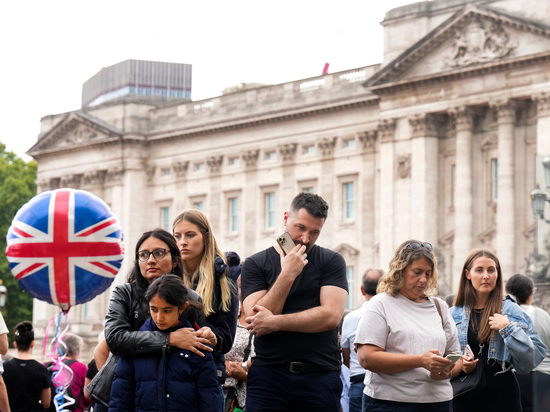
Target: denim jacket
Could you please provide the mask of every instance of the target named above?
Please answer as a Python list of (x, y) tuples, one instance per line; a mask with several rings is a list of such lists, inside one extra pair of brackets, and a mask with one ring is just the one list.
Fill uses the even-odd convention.
[[(502, 306), (501, 314), (507, 316), (510, 322), (507, 326), (498, 331), (491, 339), (489, 345), (488, 358), (498, 360), (505, 371), (503, 361), (510, 362), (518, 373), (528, 373), (541, 363), (545, 356), (547, 351), (546, 346), (541, 341), (529, 316), (508, 296), (504, 300)], [(461, 349), (463, 353), (467, 343), (468, 328), (471, 308), (467, 307), (455, 307), (449, 309), (457, 327)]]

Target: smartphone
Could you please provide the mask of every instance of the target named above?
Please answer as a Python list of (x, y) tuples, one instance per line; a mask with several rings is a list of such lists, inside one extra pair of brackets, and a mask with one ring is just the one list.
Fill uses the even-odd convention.
[(448, 369), (452, 367), (456, 362), (462, 358), (462, 355), (452, 354), (450, 354), (446, 356), (446, 358), (451, 360), (452, 362), (453, 363), (446, 368), (447, 369)]
[(464, 352), (464, 356), (465, 356), (471, 360), (474, 360), (475, 358), (475, 356), (470, 346), (468, 345), (467, 345)]
[(295, 247), (295, 244), (289, 234), (290, 233), (284, 232), (283, 234), (279, 236), (276, 240), (278, 244), (282, 250), (285, 256)]

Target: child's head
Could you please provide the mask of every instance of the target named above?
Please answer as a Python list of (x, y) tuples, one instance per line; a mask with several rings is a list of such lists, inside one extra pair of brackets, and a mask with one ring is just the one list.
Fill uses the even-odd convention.
[(151, 317), (160, 330), (165, 330), (177, 325), (179, 320), (179, 316), (183, 313), (188, 306), (188, 293), (187, 289), (184, 285), (182, 279), (172, 274), (166, 274), (153, 281), (146, 291), (145, 297), (149, 304)]

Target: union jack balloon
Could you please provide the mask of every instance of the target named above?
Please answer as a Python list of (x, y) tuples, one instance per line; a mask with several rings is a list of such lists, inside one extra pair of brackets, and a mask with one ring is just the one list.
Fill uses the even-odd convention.
[(11, 224), (7, 236), (6, 256), (12, 273), (24, 289), (35, 298), (60, 306), (66, 312), (72, 306), (89, 301), (109, 287), (120, 269), (123, 258), (122, 227), (104, 201), (86, 191), (71, 189), (59, 189), (41, 193), (33, 198), (18, 211)]

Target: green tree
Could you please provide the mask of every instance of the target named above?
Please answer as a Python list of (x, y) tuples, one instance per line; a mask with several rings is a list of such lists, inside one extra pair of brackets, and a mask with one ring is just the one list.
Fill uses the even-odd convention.
[[(6, 235), (13, 219), (18, 210), (36, 194), (36, 181), (37, 163), (33, 160), (26, 162), (11, 151), (6, 151), (6, 146), (0, 142), (0, 250), (4, 251), (6, 247)], [(24, 320), (32, 320), (32, 297), (20, 287), (17, 281), (11, 273), (6, 257), (3, 253), (0, 259), (0, 278), (8, 291), (5, 308), (2, 313), (10, 332), (8, 336), (11, 342), (13, 337), (12, 332), (15, 325)]]

